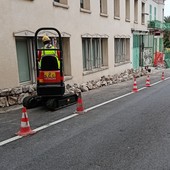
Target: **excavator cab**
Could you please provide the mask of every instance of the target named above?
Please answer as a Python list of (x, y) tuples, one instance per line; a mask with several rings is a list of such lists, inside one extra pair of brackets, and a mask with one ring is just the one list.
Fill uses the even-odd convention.
[[(29, 109), (29, 108), (33, 108), (37, 106), (44, 105), (45, 105), (51, 110), (55, 110), (69, 105), (74, 104), (77, 102), (78, 96), (75, 94), (65, 94), (65, 88), (63, 70), (63, 61), (62, 40), (60, 32), (57, 29), (49, 27), (45, 27), (37, 30), (35, 34), (35, 48), (36, 56), (37, 84), (37, 95), (24, 98), (23, 103), (24, 106)], [(40, 39), (44, 34), (48, 35), (48, 33), (50, 38), (51, 36), (51, 41), (54, 43), (53, 39), (54, 40), (58, 39), (58, 44), (56, 45), (57, 44), (52, 44), (54, 48), (43, 48), (39, 45), (40, 43)], [(56, 51), (56, 54), (51, 54), (43, 55), (40, 62), (39, 59), (39, 52), (43, 53), (44, 49), (46, 51)], [(59, 55), (59, 63), (57, 62), (56, 57), (57, 56), (55, 55)]]

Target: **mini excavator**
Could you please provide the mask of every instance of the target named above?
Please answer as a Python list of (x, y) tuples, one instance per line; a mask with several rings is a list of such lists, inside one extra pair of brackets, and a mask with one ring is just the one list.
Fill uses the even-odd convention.
[[(65, 88), (63, 70), (63, 58), (62, 41), (61, 34), (56, 28), (48, 27), (42, 27), (44, 28), (39, 28), (35, 33), (35, 41), (36, 63), (36, 68), (37, 74), (36, 72), (37, 87), (36, 85), (37, 91), (37, 95), (25, 97), (23, 101), (23, 106), (27, 108), (28, 109), (34, 108), (38, 106), (45, 105), (50, 110), (55, 110), (77, 103), (78, 97), (76, 94), (65, 94)], [(44, 55), (41, 60), (41, 67), (39, 67), (39, 51), (41, 50), (45, 50), (39, 45), (40, 43), (39, 38), (43, 36), (41, 34), (45, 32), (52, 32), (53, 34), (53, 39), (58, 39), (58, 46), (53, 48), (52, 50), (56, 50), (60, 55), (59, 59), (60, 61), (60, 67), (59, 67), (54, 55)], [(52, 49), (44, 49), (46, 50), (50, 50)]]

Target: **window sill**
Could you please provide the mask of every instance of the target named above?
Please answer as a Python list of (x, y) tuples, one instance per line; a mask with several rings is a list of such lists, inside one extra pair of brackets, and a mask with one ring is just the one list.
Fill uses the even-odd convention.
[(103, 66), (103, 67), (90, 70), (86, 71), (83, 72), (83, 76), (91, 74), (102, 71), (108, 69), (108, 66)]
[(120, 17), (118, 16), (114, 16), (114, 19), (119, 20), (120, 20)]
[(100, 13), (100, 16), (104, 17), (108, 17), (108, 14), (102, 13)]
[(64, 80), (67, 81), (72, 79), (74, 77), (70, 76), (64, 76)]
[(53, 2), (53, 4), (54, 6), (63, 8), (68, 9), (70, 7), (67, 5), (56, 2)]
[(129, 61), (124, 61), (126, 62), (115, 63), (114, 66), (117, 67), (122, 65), (129, 64), (131, 62)]
[(130, 19), (126, 18), (125, 20), (126, 22), (130, 22)]
[(138, 24), (138, 21), (134, 21), (135, 24)]
[(91, 11), (87, 9), (81, 8), (80, 7), (80, 12), (88, 13), (91, 14)]

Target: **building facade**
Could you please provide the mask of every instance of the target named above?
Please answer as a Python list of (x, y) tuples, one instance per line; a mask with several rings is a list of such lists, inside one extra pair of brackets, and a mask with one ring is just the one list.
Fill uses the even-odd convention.
[[(65, 81), (70, 84), (77, 83), (81, 83), (97, 79), (104, 75), (115, 74), (131, 68), (137, 69), (147, 63), (149, 61), (143, 61), (144, 55), (150, 52), (153, 56), (155, 51), (160, 51), (160, 49), (162, 34), (157, 35), (153, 33), (153, 29), (148, 29), (148, 21), (157, 20), (163, 23), (163, 18), (164, 0), (90, 0), (53, 0), (49, 1), (45, 0), (17, 0), (13, 1), (9, 0), (1, 0), (0, 5), (0, 14), (1, 18), (0, 23), (1, 27), (0, 38), (1, 42), (0, 47), (0, 72), (1, 74), (0, 89), (17, 87), (26, 84), (32, 84), (36, 83), (35, 47), (34, 40), (34, 35), (37, 29), (44, 27), (52, 27), (56, 28), (61, 32), (63, 47), (64, 69)], [(156, 44), (154, 47), (154, 42), (158, 42)]]

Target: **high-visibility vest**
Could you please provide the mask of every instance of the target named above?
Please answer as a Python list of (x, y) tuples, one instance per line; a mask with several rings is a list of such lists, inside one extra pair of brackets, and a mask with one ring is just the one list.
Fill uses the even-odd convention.
[(51, 48), (47, 48), (43, 47), (43, 49), (48, 49), (46, 50), (42, 50), (42, 51), (41, 55), (42, 53), (41, 58), (40, 65), (41, 67), (41, 63), (43, 56), (49, 55), (53, 55), (56, 59), (58, 64), (58, 68), (60, 69), (60, 60), (58, 58), (57, 51), (55, 50), (47, 50), (50, 49), (54, 49), (54, 46), (49, 47)]

